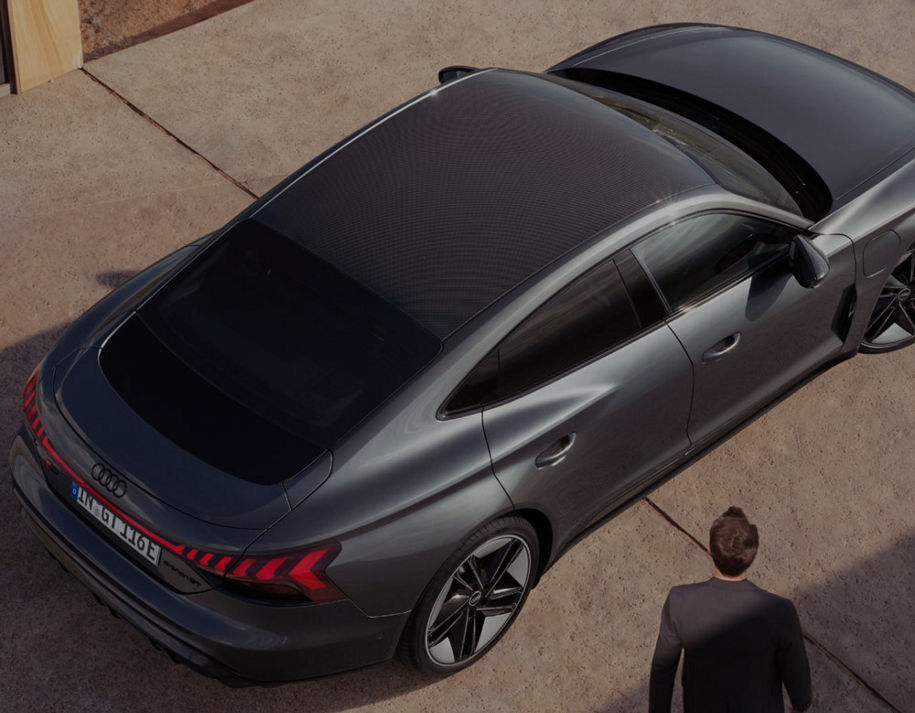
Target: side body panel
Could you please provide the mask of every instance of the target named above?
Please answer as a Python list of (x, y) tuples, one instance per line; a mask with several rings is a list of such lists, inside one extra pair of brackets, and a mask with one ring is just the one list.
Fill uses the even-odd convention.
[[(837, 355), (842, 350), (843, 336), (834, 330), (844, 294), (854, 283), (854, 258), (849, 240), (843, 236), (821, 236), (814, 242), (830, 260), (830, 270), (823, 282), (813, 289), (804, 289), (791, 274), (785, 257), (776, 260), (752, 275), (670, 319), (669, 324), (686, 349), (695, 367), (695, 383), (689, 429), (690, 437), (695, 444), (713, 438), (750, 414), (820, 364)], [(736, 338), (736, 345), (721, 356), (713, 356), (715, 346)]]
[(334, 472), (326, 482), (248, 548), (248, 554), (268, 553), (336, 540), (342, 549), (327, 569), (328, 576), (368, 616), (383, 616), (411, 610), (436, 571), (466, 536), (490, 520), (511, 511), (511, 502), (493, 475), (479, 413), (446, 421), (437, 421), (434, 410), (409, 409), (404, 413), (391, 404), (372, 420), (378, 427), (358, 434), (334, 451)]
[[(689, 446), (686, 430), (692, 386), (692, 367), (676, 337), (664, 324), (589, 364), (513, 400), (483, 410), (484, 427), (492, 455), (494, 471), (517, 507), (542, 509), (553, 524), (554, 550), (558, 550), (624, 493), (679, 459)], [(567, 456), (552, 465), (537, 465), (539, 455), (569, 443)]]

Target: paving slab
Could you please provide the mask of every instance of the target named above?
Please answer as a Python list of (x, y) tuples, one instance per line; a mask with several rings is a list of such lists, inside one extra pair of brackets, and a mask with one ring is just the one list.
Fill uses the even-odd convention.
[[(21, 95), (13, 95), (0, 102), (0, 163), (5, 169), (0, 175), (0, 217), (54, 214), (72, 208), (200, 187), (228, 184), (226, 180), (83, 73), (76, 71)], [(13, 238), (5, 231), (0, 237), (0, 247), (8, 246)]]
[(224, 170), (247, 185), (266, 176), (285, 175), (375, 117), (436, 84), (436, 69), (447, 64), (498, 66), (539, 71), (594, 42), (638, 26), (677, 21), (702, 21), (745, 26), (785, 35), (855, 60), (909, 86), (915, 86), (915, 63), (911, 63), (910, 28), (915, 26), (915, 5), (908, 0), (887, 0), (865, 3), (828, 0), (758, 2), (746, 0), (670, 0), (641, 5), (617, 0), (584, 0), (562, 3), (528, 0), (494, 3), (481, 0), (442, 4), (411, 0), (336, 2), (332, 0), (257, 0), (251, 3), (177, 33), (88, 63), (86, 69), (138, 106)]
[(762, 586), (796, 600), (804, 629), (901, 710), (910, 710), (909, 701), (915, 699), (915, 664), (910, 656), (915, 640), (915, 480), (912, 476), (911, 440), (915, 430), (911, 375), (915, 369), (915, 350), (910, 349), (879, 356), (861, 355), (836, 367), (803, 388), (652, 495), (651, 500), (700, 541), (706, 544), (710, 522), (731, 504), (742, 506), (760, 530), (761, 548), (751, 575)]

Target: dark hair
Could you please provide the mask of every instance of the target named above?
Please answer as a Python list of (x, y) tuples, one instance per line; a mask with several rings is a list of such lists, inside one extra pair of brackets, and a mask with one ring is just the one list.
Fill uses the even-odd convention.
[(718, 570), (726, 576), (736, 576), (741, 574), (752, 564), (758, 549), (759, 539), (757, 527), (750, 523), (741, 508), (733, 506), (715, 520), (710, 529), (709, 548), (711, 556)]

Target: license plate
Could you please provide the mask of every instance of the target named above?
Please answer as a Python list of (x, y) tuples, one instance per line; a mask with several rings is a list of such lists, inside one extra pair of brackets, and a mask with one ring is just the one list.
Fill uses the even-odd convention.
[(98, 499), (90, 492), (75, 482), (72, 482), (70, 492), (74, 500), (93, 517), (107, 528), (117, 537), (145, 559), (154, 565), (158, 565), (161, 554), (161, 546), (122, 518)]

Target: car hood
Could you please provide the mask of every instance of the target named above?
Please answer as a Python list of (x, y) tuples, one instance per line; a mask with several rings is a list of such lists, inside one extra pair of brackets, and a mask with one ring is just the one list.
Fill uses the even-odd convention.
[[(187, 448), (179, 445), (145, 420), (118, 392), (103, 370), (100, 359), (113, 337), (109, 334), (102, 347), (90, 346), (62, 370), (54, 370), (54, 396), (63, 416), (85, 444), (96, 454), (100, 463), (115, 470), (148, 497), (135, 499), (136, 506), (145, 511), (132, 513), (153, 523), (164, 514), (163, 504), (197, 520), (228, 527), (262, 531), (270, 526), (324, 482), (330, 471), (330, 452), (310, 453), (296, 473), (284, 481), (265, 483), (252, 482), (208, 462)], [(135, 363), (135, 377), (163, 401), (169, 401), (170, 395)], [(267, 469), (271, 463), (271, 444), (252, 440), (243, 446), (256, 453)], [(136, 326), (136, 314), (130, 314), (112, 330), (114, 338), (126, 326)], [(198, 408), (193, 416), (204, 421), (216, 416)], [(226, 448), (239, 451), (242, 446), (227, 443)], [(183, 406), (190, 411), (195, 411), (195, 404), (188, 402)]]
[(829, 54), (789, 40), (749, 30), (707, 25), (672, 25), (637, 30), (600, 43), (547, 70), (574, 78), (577, 70), (613, 72), (659, 83), (705, 100), (744, 118), (780, 140), (805, 160), (825, 182), (833, 199), (833, 209), (845, 204), (888, 173), (904, 156), (915, 148), (915, 96), (906, 89), (862, 67)]

